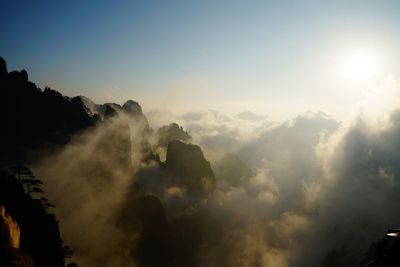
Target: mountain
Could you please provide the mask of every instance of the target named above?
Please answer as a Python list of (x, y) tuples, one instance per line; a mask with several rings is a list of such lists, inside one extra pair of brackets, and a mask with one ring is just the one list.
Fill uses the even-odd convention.
[(139, 266), (155, 267), (202, 266), (202, 262), (197, 262), (198, 250), (209, 241), (209, 236), (203, 236), (203, 229), (214, 229), (218, 227), (213, 218), (209, 218), (207, 213), (209, 208), (207, 201), (212, 195), (216, 186), (215, 176), (209, 163), (205, 158), (199, 146), (188, 144), (175, 140), (168, 143), (166, 161), (157, 163), (141, 169), (135, 176), (135, 182), (129, 191), (120, 211), (119, 225), (127, 235), (137, 236), (136, 240), (130, 239), (126, 245), (131, 249), (132, 257), (136, 259)]
[(216, 182), (214, 173), (209, 162), (205, 158), (199, 146), (188, 144), (176, 140), (170, 142), (168, 145), (166, 161), (163, 165), (166, 176), (166, 179), (171, 185), (178, 186), (185, 188), (191, 197), (200, 199), (208, 196), (215, 190)]
[[(107, 119), (120, 115), (126, 116), (136, 124), (140, 124), (143, 131), (147, 133), (151, 132), (147, 119), (143, 114), (141, 106), (136, 101), (128, 100), (122, 106), (114, 103), (109, 103), (98, 105), (88, 98), (83, 96), (73, 97), (67, 97), (56, 91), (47, 87), (43, 91), (30, 81), (26, 70), (8, 72), (5, 60), (0, 57), (0, 113), (2, 117), (2, 130), (0, 134), (0, 167), (9, 166), (16, 163), (29, 162), (33, 159), (37, 160), (42, 154), (52, 154), (53, 150), (68, 144), (73, 136), (94, 127), (99, 123)], [(142, 144), (147, 147), (147, 144)]]
[(218, 181), (219, 185), (231, 187), (239, 187), (247, 183), (248, 179), (252, 176), (252, 172), (250, 168), (236, 155), (232, 154), (228, 154), (218, 161), (214, 163), (213, 168), (215, 171)]
[[(27, 194), (21, 182), (13, 175), (7, 172), (0, 170), (0, 203), (6, 208), (7, 212), (17, 221), (21, 230), (21, 248), (27, 252), (33, 259), (36, 267), (64, 267), (65, 261), (65, 252), (59, 229), (58, 222), (53, 214), (49, 213), (48, 209), (52, 206), (46, 198), (36, 199), (32, 197), (33, 193)], [(26, 182), (26, 178), (21, 180)]]
[(79, 97), (69, 98), (65, 97), (58, 92), (47, 87), (43, 91), (30, 81), (26, 70), (7, 72), (7, 65), (3, 58), (0, 58), (0, 113), (2, 117), (2, 130), (0, 134), (0, 162), (20, 162), (28, 160), (34, 152), (36, 157), (38, 153), (44, 147), (49, 145), (62, 145), (68, 143), (72, 135), (77, 133), (94, 125), (95, 121), (94, 117), (89, 115), (86, 108)]
[(102, 119), (108, 118), (120, 114), (124, 114), (128, 116), (133, 117), (137, 120), (142, 120), (148, 127), (148, 122), (146, 118), (143, 113), (142, 108), (139, 103), (133, 100), (127, 100), (122, 106), (116, 103), (95, 104), (92, 100), (87, 97), (83, 96), (79, 96), (79, 97), (86, 108), (89, 112), (89, 114), (98, 115)]
[[(196, 245), (200, 242), (198, 236), (187, 235), (185, 229), (191, 227), (192, 219), (187, 217), (171, 221), (171, 212), (183, 213), (201, 203), (212, 195), (216, 187), (216, 179), (210, 164), (204, 156), (199, 146), (183, 143), (191, 140), (191, 136), (178, 125), (174, 123), (160, 128), (157, 132), (153, 132), (138, 102), (129, 99), (122, 105), (114, 103), (97, 104), (85, 96), (67, 97), (54, 90), (47, 87), (43, 90), (30, 81), (26, 70), (8, 72), (6, 62), (0, 57), (0, 113), (3, 117), (4, 125), (0, 138), (2, 149), (0, 153), (0, 168), (5, 168), (18, 163), (38, 165), (42, 173), (48, 175), (62, 183), (70, 184), (74, 181), (81, 185), (90, 183), (91, 189), (99, 198), (113, 194), (109, 191), (118, 179), (132, 179), (132, 187), (121, 208), (121, 225), (124, 235), (132, 234), (127, 240), (132, 241), (132, 257), (143, 266), (185, 266), (175, 261), (192, 262), (193, 258), (187, 259), (179, 257), (172, 249), (187, 247), (187, 242), (196, 238)], [(36, 193), (30, 193), (29, 185), (23, 184), (12, 174), (0, 171), (0, 201), (20, 223), (23, 231), (23, 247), (35, 260), (38, 267), (55, 266), (63, 267), (65, 263), (64, 257), (67, 250), (63, 247), (57, 220), (47, 209), (53, 207), (46, 198), (38, 199)], [(187, 199), (176, 207), (176, 190), (184, 192)], [(165, 161), (161, 162), (157, 148), (162, 148), (166, 154)], [(58, 199), (58, 201), (77, 202), (73, 197), (69, 199)], [(145, 173), (152, 168), (160, 171), (156, 176), (154, 172)], [(162, 193), (166, 191), (171, 191), (167, 200)], [(134, 237), (139, 233), (140, 237), (135, 241)], [(178, 237), (186, 235), (185, 241)], [(79, 244), (70, 244), (80, 249)], [(155, 251), (158, 257), (153, 257)], [(151, 180), (156, 183), (150, 185)]]
[(175, 123), (170, 124), (162, 127), (158, 129), (157, 134), (158, 138), (158, 142), (160, 146), (168, 146), (169, 142), (176, 140), (186, 142), (190, 141), (192, 137), (185, 131), (182, 127)]

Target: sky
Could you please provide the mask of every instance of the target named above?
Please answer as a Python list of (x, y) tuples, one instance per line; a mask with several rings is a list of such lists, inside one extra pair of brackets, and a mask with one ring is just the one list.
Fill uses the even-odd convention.
[(69, 96), (84, 95), (99, 103), (110, 102), (122, 103), (129, 99), (138, 100), (145, 110), (166, 109), (174, 112), (213, 109), (230, 112), (249, 111), (266, 114), (278, 119), (309, 111), (323, 111), (340, 118), (354, 110), (363, 98), (366, 91), (388, 79), (398, 80), (400, 73), (400, 50), (396, 48), (400, 42), (400, 1), (173, 1), (166, 1), (0, 1), (0, 27), (1, 31), (0, 54), (7, 62), (9, 70), (27, 69), (31, 80), (42, 88), (49, 86)]

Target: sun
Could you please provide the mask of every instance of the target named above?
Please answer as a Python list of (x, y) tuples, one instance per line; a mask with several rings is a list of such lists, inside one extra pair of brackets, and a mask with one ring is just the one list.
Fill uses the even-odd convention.
[(354, 82), (362, 82), (370, 80), (377, 72), (377, 63), (375, 58), (371, 54), (364, 52), (359, 52), (350, 55), (347, 59), (344, 67), (345, 75), (347, 78)]

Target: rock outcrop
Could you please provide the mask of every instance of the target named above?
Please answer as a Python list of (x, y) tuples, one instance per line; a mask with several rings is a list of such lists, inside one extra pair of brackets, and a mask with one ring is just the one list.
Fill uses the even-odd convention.
[(169, 142), (174, 141), (178, 141), (187, 142), (191, 140), (191, 136), (185, 131), (184, 131), (182, 127), (175, 123), (174, 123), (169, 124), (169, 125), (161, 127), (157, 132), (158, 140), (158, 144), (165, 147), (168, 146)]

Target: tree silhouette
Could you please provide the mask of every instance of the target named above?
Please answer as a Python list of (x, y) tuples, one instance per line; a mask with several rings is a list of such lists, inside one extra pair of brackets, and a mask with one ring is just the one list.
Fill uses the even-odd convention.
[(21, 181), (24, 186), (25, 184), (26, 189), (26, 193), (30, 196), (31, 196), (31, 193), (44, 193), (43, 190), (38, 187), (44, 183), (33, 175), (29, 175), (28, 178), (24, 179)]
[(49, 266), (60, 267), (65, 267), (65, 258), (64, 248), (61, 239), (58, 222), (55, 215), (48, 213), (48, 208), (54, 206), (48, 202), (48, 199), (42, 196), (34, 198), (27, 194), (43, 193), (43, 191), (39, 186), (43, 183), (33, 175), (29, 168), (20, 165), (12, 168), (14, 175), (8, 172), (0, 170), (0, 202), (17, 222), (23, 234), (21, 240), (21, 248), (32, 256), (36, 266), (41, 267)]
[(67, 258), (72, 258), (73, 254), (74, 254), (72, 249), (68, 246), (64, 246), (63, 249), (64, 253), (64, 257)]
[(47, 198), (43, 197), (40, 198), (41, 202), (42, 201), (44, 208), (45, 206), (45, 208), (47, 212), (49, 208), (54, 208), (55, 206), (53, 204), (49, 203)]
[(27, 167), (23, 165), (19, 165), (11, 167), (12, 172), (17, 176), (18, 180), (24, 187), (26, 191), (27, 195), (31, 197), (32, 192), (33, 193), (39, 193), (43, 194), (44, 192), (40, 187), (43, 183), (42, 181), (34, 176), (31, 170)]
[(17, 165), (12, 167), (11, 166), (11, 170), (13, 174), (17, 177), (19, 182), (21, 182), (21, 178), (24, 177), (33, 175), (32, 171), (27, 167), (23, 165)]

